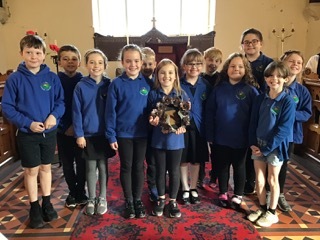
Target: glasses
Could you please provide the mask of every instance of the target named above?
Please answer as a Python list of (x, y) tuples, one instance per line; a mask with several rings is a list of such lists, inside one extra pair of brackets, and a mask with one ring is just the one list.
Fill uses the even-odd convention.
[(251, 44), (254, 46), (258, 44), (260, 41), (261, 40), (255, 39), (251, 40), (253, 41), (249, 41), (247, 40), (243, 41), (243, 44), (247, 46), (249, 46)]
[(195, 63), (187, 63), (186, 65), (191, 68), (194, 67), (199, 67), (203, 65), (203, 63), (199, 62)]

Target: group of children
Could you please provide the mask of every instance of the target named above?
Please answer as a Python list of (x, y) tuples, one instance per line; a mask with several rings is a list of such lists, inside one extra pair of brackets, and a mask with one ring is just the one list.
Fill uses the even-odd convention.
[[(286, 176), (287, 164), (294, 143), (302, 143), (302, 122), (307, 121), (311, 115), (311, 99), (309, 91), (296, 80), (303, 68), (303, 57), (299, 51), (287, 51), (279, 61), (274, 61), (261, 53), (262, 35), (257, 29), (248, 29), (241, 35), (241, 45), (244, 53), (233, 53), (225, 61), (220, 72), (216, 71), (222, 62), (222, 51), (213, 47), (202, 53), (197, 49), (187, 49), (181, 60), (182, 77), (180, 77), (177, 65), (169, 59), (163, 59), (157, 64), (154, 52), (149, 48), (142, 49), (133, 43), (122, 47), (120, 56), (123, 72), (112, 81), (104, 75), (107, 65), (107, 58), (103, 52), (97, 49), (88, 50), (83, 58), (89, 75), (85, 77), (77, 71), (81, 61), (80, 51), (73, 45), (62, 46), (58, 53), (58, 64), (64, 71), (54, 75), (43, 62), (46, 48), (42, 39), (35, 35), (25, 36), (20, 43), (20, 50), (23, 61), (6, 82), (2, 103), (3, 114), (18, 127), (17, 140), (24, 172), (26, 188), (31, 203), (29, 227), (38, 228), (58, 217), (50, 201), (51, 187), (51, 166), (57, 141), (59, 156), (69, 191), (66, 201), (67, 208), (86, 204), (84, 211), (87, 215), (107, 213), (108, 159), (118, 152), (120, 160), (120, 179), (125, 201), (124, 217), (129, 218), (142, 218), (147, 215), (142, 199), (144, 180), (144, 158), (147, 163), (147, 180), (151, 201), (155, 202), (151, 215), (162, 216), (166, 205), (170, 217), (180, 217), (181, 213), (177, 201), (180, 186), (182, 204), (195, 204), (200, 203), (197, 187), (203, 187), (205, 175), (205, 163), (211, 158), (210, 187), (219, 186), (219, 205), (239, 209), (247, 186), (253, 181), (257, 192), (260, 209), (248, 215), (248, 219), (260, 226), (267, 227), (279, 221), (275, 210), (278, 204), (282, 211), (289, 211), (290, 207), (284, 197), (283, 188)], [(164, 127), (162, 115), (152, 114), (164, 104), (173, 108), (181, 108), (188, 113), (188, 124), (182, 124), (173, 129)], [(229, 171), (233, 167), (234, 190), (230, 200), (228, 194)], [(43, 198), (41, 208), (38, 199), (37, 178), (39, 174)], [(168, 205), (166, 201), (166, 180), (167, 174), (169, 179), (168, 190)], [(99, 184), (99, 197), (95, 196), (97, 180)], [(249, 175), (255, 171), (255, 179)], [(88, 198), (85, 188), (87, 182)]]

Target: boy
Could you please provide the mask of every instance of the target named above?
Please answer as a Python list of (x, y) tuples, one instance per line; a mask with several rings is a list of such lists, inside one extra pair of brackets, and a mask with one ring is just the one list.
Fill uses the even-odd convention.
[[(150, 145), (149, 144), (151, 141), (152, 132), (152, 128), (150, 128), (149, 135), (148, 133), (149, 139), (146, 152), (147, 172), (147, 181), (149, 192), (149, 197), (150, 201), (155, 202), (158, 200), (158, 193), (156, 185), (156, 173), (155, 160), (153, 155), (152, 154), (152, 149)], [(155, 53), (152, 49), (148, 47), (145, 47), (141, 49), (141, 50), (143, 54), (143, 62), (141, 68), (141, 72), (144, 77), (153, 82), (154, 82), (154, 71), (157, 65)]]
[[(2, 101), (2, 105), (4, 116), (17, 127), (17, 142), (20, 153), (22, 166), (24, 169), (24, 181), (31, 207), (29, 214), (30, 222), (28, 227), (35, 228), (39, 228), (43, 226), (45, 221), (46, 223), (58, 218), (58, 216), (52, 205), (50, 200), (52, 175), (51, 170), (51, 164), (53, 160), (56, 146), (56, 130), (59, 120), (63, 114), (65, 109), (63, 99), (63, 90), (58, 76), (54, 73), (44, 64), (46, 47), (44, 42), (38, 35), (26, 35), (20, 42), (20, 53), (24, 62), (19, 64), (17, 71), (11, 74), (6, 82)], [(42, 193), (42, 209), (38, 200), (38, 189), (37, 179), (39, 176)]]
[(77, 205), (85, 205), (87, 201), (87, 197), (85, 194), (85, 161), (80, 156), (80, 152), (75, 140), (72, 122), (72, 99), (74, 88), (83, 76), (80, 72), (76, 72), (80, 64), (81, 58), (79, 50), (74, 45), (66, 45), (61, 47), (58, 53), (58, 65), (63, 68), (64, 72), (59, 72), (58, 74), (64, 91), (65, 113), (61, 119), (58, 128), (57, 139), (59, 158), (62, 163), (63, 170), (65, 179), (69, 189), (69, 194), (66, 200), (65, 206), (73, 209)]
[[(201, 76), (209, 82), (212, 87), (214, 87), (218, 84), (220, 75), (218, 71), (217, 71), (222, 62), (222, 51), (214, 47), (211, 47), (204, 51), (205, 72), (201, 73)], [(209, 148), (211, 162), (210, 181), (209, 186), (212, 188), (216, 187), (216, 182), (217, 178), (216, 174), (213, 169), (214, 164), (213, 157), (213, 153), (212, 153)], [(204, 183), (203, 183), (205, 176), (205, 162), (201, 162), (200, 164), (199, 177), (198, 184), (198, 188), (204, 188)]]

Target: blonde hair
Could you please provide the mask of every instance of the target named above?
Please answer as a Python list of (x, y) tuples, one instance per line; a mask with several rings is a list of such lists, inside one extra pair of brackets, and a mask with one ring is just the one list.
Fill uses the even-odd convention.
[(149, 58), (151, 57), (155, 57), (156, 55), (154, 51), (154, 50), (149, 47), (143, 47), (141, 50), (141, 51), (143, 55), (143, 59)]
[(189, 63), (193, 61), (203, 62), (203, 56), (201, 52), (198, 49), (194, 48), (192, 49), (188, 49), (184, 54), (181, 59), (181, 66), (182, 66)]
[(211, 58), (219, 60), (222, 62), (222, 54), (221, 50), (218, 49), (214, 47), (211, 47), (204, 51), (204, 56), (205, 60), (207, 58)]

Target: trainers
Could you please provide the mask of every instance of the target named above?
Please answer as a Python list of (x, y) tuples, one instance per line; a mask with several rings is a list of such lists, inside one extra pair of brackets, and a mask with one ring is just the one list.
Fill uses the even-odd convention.
[(251, 222), (256, 222), (264, 213), (265, 212), (261, 209), (257, 209), (259, 210), (253, 212), (247, 216), (247, 219)]
[(234, 195), (233, 195), (230, 202), (230, 207), (235, 210), (239, 210), (241, 205), (242, 200), (242, 196)]
[(149, 196), (149, 200), (152, 202), (157, 202), (158, 200), (158, 192), (156, 186), (149, 188), (150, 191)]
[(135, 211), (134, 206), (132, 201), (127, 201), (125, 207), (124, 214), (125, 218), (131, 218), (129, 219), (135, 218)]
[(28, 225), (28, 227), (33, 228), (39, 228), (43, 227), (45, 223), (44, 224), (43, 218), (41, 212), (41, 208), (39, 204), (37, 207), (33, 208), (30, 209), (29, 213), (29, 217), (30, 221)]
[(107, 202), (105, 198), (99, 197), (98, 202), (96, 208), (96, 212), (98, 215), (102, 215), (106, 213), (107, 211)]
[(144, 218), (146, 215), (145, 208), (141, 200), (136, 200), (134, 203), (135, 216), (138, 218)]
[(52, 204), (50, 203), (47, 204), (43, 206), (42, 207), (42, 212), (43, 220), (46, 222), (51, 222), (51, 221), (56, 219), (58, 218), (58, 214), (57, 213), (54, 209)]
[(228, 207), (228, 197), (227, 193), (222, 193), (224, 194), (219, 194), (218, 201), (218, 202), (220, 206), (225, 208)]
[(159, 198), (158, 202), (157, 203), (157, 204), (152, 211), (152, 215), (157, 216), (162, 216), (163, 214), (164, 209), (166, 200), (164, 199)]
[(169, 203), (169, 207), (168, 205), (169, 211), (169, 216), (173, 218), (177, 218), (181, 217), (181, 213), (177, 203), (175, 200), (170, 200)]
[(69, 196), (66, 198), (65, 206), (69, 208), (75, 208), (76, 206), (76, 202), (75, 198), (71, 195), (67, 195)]
[(266, 193), (266, 203), (268, 209), (270, 205), (271, 193), (272, 192), (268, 191)]
[(83, 195), (80, 196), (75, 199), (76, 204), (80, 206), (86, 205), (88, 201), (88, 197), (87, 196), (83, 194)]
[(265, 227), (269, 227), (273, 224), (278, 222), (279, 220), (278, 216), (276, 215), (278, 214), (273, 214), (269, 211), (268, 211), (260, 217), (257, 221), (256, 223), (258, 226)]
[(278, 200), (278, 205), (279, 209), (285, 212), (292, 211), (292, 208), (291, 207), (286, 200), (284, 194), (282, 193), (281, 192)]
[(90, 216), (95, 214), (95, 207), (96, 203), (95, 199), (89, 199), (87, 202), (85, 210), (85, 214), (87, 215), (91, 215)]

